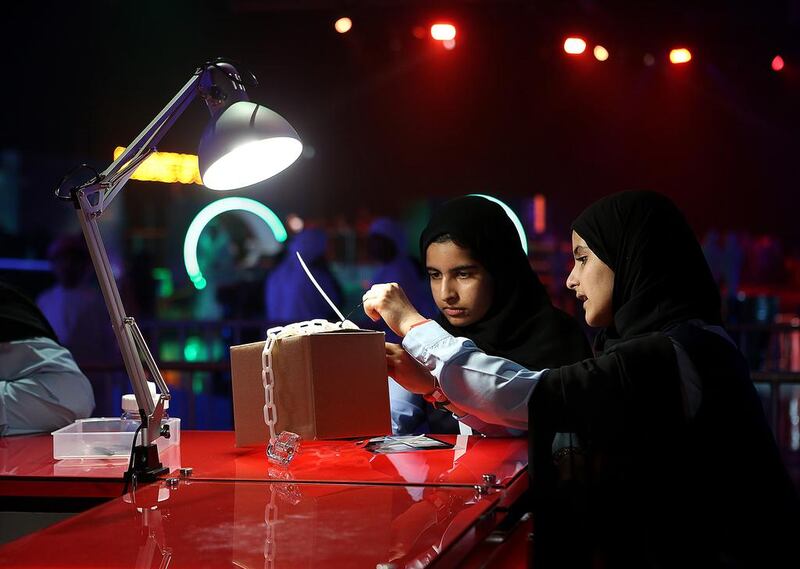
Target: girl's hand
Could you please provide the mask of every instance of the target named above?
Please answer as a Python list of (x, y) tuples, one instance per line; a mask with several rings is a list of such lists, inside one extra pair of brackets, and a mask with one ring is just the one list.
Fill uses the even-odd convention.
[(413, 325), (425, 320), (410, 302), (400, 286), (396, 283), (376, 284), (363, 295), (363, 308), (365, 312), (374, 322), (382, 318), (391, 329), (400, 337), (404, 337)]
[(433, 375), (421, 364), (407, 353), (399, 344), (385, 343), (388, 374), (396, 381), (406, 389), (414, 393), (425, 394), (431, 393), (434, 390), (435, 382)]

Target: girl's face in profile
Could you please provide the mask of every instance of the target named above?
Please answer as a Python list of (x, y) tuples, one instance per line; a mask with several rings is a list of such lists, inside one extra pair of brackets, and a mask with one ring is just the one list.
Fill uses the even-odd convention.
[(493, 284), (491, 275), (480, 263), (471, 257), (470, 252), (450, 241), (440, 243), (434, 242), (429, 245), (426, 254), (426, 265), (433, 297), (438, 307), (451, 325), (462, 327), (475, 323), (482, 319), (491, 307), (493, 296)]
[(583, 304), (587, 324), (594, 327), (606, 327), (613, 324), (612, 300), (614, 280), (614, 271), (597, 257), (582, 238), (573, 230), (572, 235), (572, 242), (575, 264), (566, 281), (567, 288), (574, 291), (577, 297)]

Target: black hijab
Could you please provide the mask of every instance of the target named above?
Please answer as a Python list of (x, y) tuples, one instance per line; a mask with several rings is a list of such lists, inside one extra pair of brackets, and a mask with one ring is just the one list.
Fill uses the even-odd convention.
[(469, 250), (472, 257), (483, 265), (493, 279), (494, 297), (488, 313), (479, 321), (464, 327), (452, 326), (440, 312), (436, 321), (452, 335), (470, 338), (479, 348), (489, 354), (506, 358), (532, 369), (550, 368), (575, 362), (592, 355), (586, 339), (575, 320), (553, 307), (545, 289), (531, 268), (526, 255), (521, 246), (519, 235), (513, 223), (500, 205), (480, 196), (465, 196), (448, 201), (435, 212), (420, 237), (421, 260), (425, 260), (428, 246), (442, 235), (449, 235), (456, 244)]
[(34, 303), (21, 293), (12, 287), (0, 282), (0, 342), (8, 342), (36, 337), (46, 337), (58, 341), (55, 333), (46, 318)]
[(582, 237), (597, 256), (614, 271), (613, 311), (615, 323), (600, 336), (600, 341), (626, 339), (643, 333), (660, 331), (675, 323), (695, 319), (716, 325), (721, 324), (720, 299), (718, 290), (700, 246), (684, 216), (668, 198), (657, 193), (644, 191), (628, 191), (606, 197), (589, 206), (573, 223), (572, 229)]

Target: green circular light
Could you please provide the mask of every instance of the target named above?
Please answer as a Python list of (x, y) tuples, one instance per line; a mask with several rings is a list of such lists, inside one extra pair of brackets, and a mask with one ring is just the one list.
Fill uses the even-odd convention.
[(232, 211), (242, 211), (251, 213), (262, 219), (271, 231), (277, 242), (281, 243), (285, 242), (288, 236), (285, 228), (277, 215), (269, 208), (263, 204), (253, 199), (241, 197), (227, 197), (215, 201), (203, 208), (195, 217), (187, 230), (184, 242), (184, 261), (188, 276), (198, 290), (205, 288), (207, 284), (206, 280), (203, 276), (198, 263), (197, 251), (200, 235), (208, 223), (220, 214)]
[(207, 359), (207, 349), (205, 344), (202, 339), (196, 336), (191, 336), (186, 339), (184, 347), (184, 360), (190, 362), (202, 361)]
[(505, 203), (495, 197), (483, 194), (468, 194), (471, 196), (481, 197), (500, 205), (513, 223), (519, 235), (522, 247), (526, 255), (528, 254), (528, 240), (522, 224), (519, 218), (513, 210)]

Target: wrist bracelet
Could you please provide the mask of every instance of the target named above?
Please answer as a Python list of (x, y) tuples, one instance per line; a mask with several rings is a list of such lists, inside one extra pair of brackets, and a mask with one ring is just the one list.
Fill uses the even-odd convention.
[(430, 319), (424, 319), (412, 325), (408, 328), (408, 332), (409, 331), (418, 326), (422, 325), (431, 321)]

